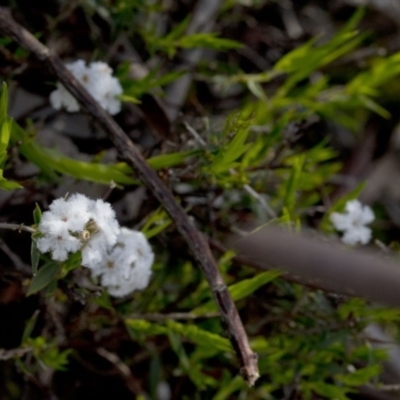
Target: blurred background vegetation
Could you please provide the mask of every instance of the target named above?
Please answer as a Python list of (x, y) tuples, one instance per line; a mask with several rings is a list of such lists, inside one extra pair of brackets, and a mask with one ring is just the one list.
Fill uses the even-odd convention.
[[(208, 286), (167, 214), (120, 157), (108, 137), (86, 113), (69, 114), (52, 109), (47, 98), (57, 82), (52, 72), (7, 37), (0, 37), (0, 76), (9, 89), (3, 87), (0, 114), (3, 133), (9, 132), (9, 140), (1, 149), (0, 222), (34, 224), (33, 212), (37, 203), (43, 211), (53, 199), (74, 192), (106, 198), (115, 208), (120, 224), (142, 230), (151, 241), (156, 257), (151, 284), (145, 291), (117, 301), (88, 281), (87, 272), (73, 265), (49, 273), (39, 262), (40, 281), (32, 285), (31, 262), (31, 239), (27, 233), (0, 231), (0, 399), (78, 399), (111, 397), (119, 399), (396, 399), (400, 397), (400, 367), (398, 363), (400, 311), (289, 282), (274, 270), (261, 272), (239, 262), (223, 245), (229, 235), (242, 233), (245, 223), (260, 226), (274, 222), (294, 231), (317, 231), (335, 241), (340, 240), (327, 218), (332, 211), (341, 211), (347, 199), (359, 198), (372, 207), (376, 216), (370, 248), (397, 256), (400, 231), (399, 172), (400, 6), (396, 2), (371, 0), (293, 0), (105, 0), (41, 1), (9, 0), (0, 3), (11, 8), (13, 17), (67, 62), (78, 59), (109, 62), (124, 87), (123, 110), (115, 118), (172, 191), (198, 228), (212, 240), (215, 257), (240, 311), (254, 351), (258, 353), (261, 377), (254, 388), (248, 388), (238, 373), (238, 363), (222, 326)], [(109, 190), (111, 180), (117, 188)]]

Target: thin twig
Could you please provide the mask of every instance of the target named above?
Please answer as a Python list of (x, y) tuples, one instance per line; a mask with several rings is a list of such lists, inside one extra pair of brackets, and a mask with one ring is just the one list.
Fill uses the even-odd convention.
[(135, 380), (130, 369), (127, 364), (124, 363), (118, 355), (109, 351), (101, 347), (97, 349), (97, 353), (101, 356), (107, 360), (113, 365), (120, 375), (124, 380), (128, 388), (132, 394), (136, 395), (143, 394), (143, 391)]
[(376, 384), (376, 389), (383, 391), (400, 391), (400, 384), (378, 384), (377, 386)]
[(31, 273), (32, 269), (32, 267), (25, 263), (23, 261), (17, 254), (12, 251), (4, 241), (0, 239), (0, 248), (7, 256), (10, 259), (14, 266), (16, 270), (26, 273)]
[(183, 122), (188, 131), (202, 148), (205, 149), (207, 145), (207, 144), (205, 141), (191, 125), (186, 121)]
[(15, 230), (20, 231), (18, 232), (25, 231), (30, 233), (34, 233), (38, 231), (37, 230), (33, 228), (21, 224), (5, 223), (0, 223), (0, 229), (4, 229)]
[(6, 35), (13, 38), (20, 45), (36, 55), (43, 63), (53, 69), (58, 79), (76, 98), (92, 116), (105, 130), (122, 156), (137, 174), (139, 179), (148, 187), (163, 206), (176, 224), (177, 228), (187, 243), (204, 274), (213, 294), (215, 300), (221, 312), (221, 318), (227, 329), (230, 339), (242, 366), (241, 373), (251, 387), (259, 376), (256, 354), (251, 350), (247, 336), (235, 305), (229, 293), (210, 250), (206, 240), (203, 236), (190, 221), (184, 211), (175, 200), (171, 192), (153, 169), (150, 168), (139, 151), (120, 127), (110, 116), (92, 97), (68, 70), (60, 59), (41, 43), (29, 32), (13, 20), (7, 8), (0, 6), (0, 30)]
[(201, 314), (197, 314), (190, 312), (178, 312), (174, 313), (170, 313), (164, 314), (160, 313), (142, 314), (137, 313), (128, 315), (126, 318), (135, 319), (141, 319), (145, 320), (150, 321), (160, 322), (168, 320), (191, 320), (211, 318), (220, 317), (220, 313), (216, 312)]
[(33, 351), (33, 347), (24, 347), (22, 348), (18, 348), (6, 350), (7, 349), (0, 349), (0, 360), (7, 360), (13, 358), (19, 358)]
[[(267, 213), (272, 218), (277, 218), (277, 214), (275, 212), (269, 205), (265, 199), (248, 184), (244, 184), (243, 187), (251, 197), (252, 197), (259, 202), (262, 207)], [(230, 173), (232, 174), (232, 169), (229, 169)]]

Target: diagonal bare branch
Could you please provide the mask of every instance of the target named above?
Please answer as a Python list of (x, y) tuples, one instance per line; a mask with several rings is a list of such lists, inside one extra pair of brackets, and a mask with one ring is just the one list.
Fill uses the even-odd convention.
[(245, 262), (254, 263), (257, 267), (266, 269), (275, 268), (281, 269), (300, 282), (323, 290), (350, 296), (362, 297), (383, 304), (390, 306), (400, 307), (400, 267), (398, 262), (394, 259), (383, 257), (373, 252), (365, 250), (351, 250), (338, 245), (324, 239), (293, 234), (277, 228), (268, 227), (244, 238), (237, 239), (234, 245)]
[(190, 221), (184, 211), (175, 200), (171, 192), (159, 177), (155, 171), (150, 168), (139, 151), (120, 127), (110, 116), (92, 97), (65, 67), (62, 61), (45, 46), (41, 43), (29, 32), (13, 20), (7, 8), (0, 6), (0, 32), (12, 38), (20, 45), (34, 54), (46, 65), (52, 69), (59, 80), (75, 97), (84, 107), (87, 111), (105, 130), (122, 156), (137, 174), (139, 178), (155, 195), (174, 221), (179, 231), (186, 241), (197, 262), (202, 270), (220, 310), (222, 320), (228, 332), (232, 344), (241, 363), (241, 373), (249, 385), (253, 385), (259, 375), (256, 355), (251, 350), (241, 319), (215, 262), (207, 242), (203, 236)]

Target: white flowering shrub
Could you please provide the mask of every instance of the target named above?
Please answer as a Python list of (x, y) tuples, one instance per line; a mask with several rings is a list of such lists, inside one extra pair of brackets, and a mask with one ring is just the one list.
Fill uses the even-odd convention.
[[(397, 149), (389, 146), (389, 129), (398, 123), (396, 83), (400, 75), (400, 53), (392, 53), (396, 46), (384, 49), (399, 33), (391, 17), (386, 21), (375, 7), (364, 15), (349, 4), (356, 1), (288, 1), (246, 0), (215, 1), (9, 1), (12, 16), (50, 49), (37, 59), (19, 42), (30, 37), (20, 29), (17, 35), (3, 34), (0, 9), (0, 70), (13, 100), (8, 108), (5, 83), (0, 98), (0, 229), (0, 274), (0, 399), (11, 400), (108, 398), (183, 399), (333, 399), (362, 398), (366, 389), (371, 398), (387, 397), (393, 385), (381, 386), (384, 351), (374, 346), (399, 341), (400, 311), (371, 303), (363, 262), (355, 272), (334, 251), (355, 256), (368, 250), (364, 247), (354, 250), (347, 247), (366, 244), (372, 250), (398, 255), (400, 231)], [(292, 235), (281, 242), (283, 250), (260, 258), (255, 252), (246, 258), (232, 252), (230, 237), (276, 223), (300, 235), (311, 230), (332, 246), (332, 260), (316, 250), (297, 249)], [(252, 352), (258, 353), (261, 379), (250, 389), (239, 375), (236, 339), (243, 339), (246, 331)], [(69, 91), (59, 60), (52, 70), (45, 60), (56, 61), (55, 54), (106, 113), (91, 113), (95, 109), (77, 101)], [(244, 322), (244, 329), (228, 336), (222, 322), (237, 323), (225, 294), (229, 291)], [(192, 225), (209, 242), (211, 252), (200, 244), (182, 218), (164, 211), (180, 204)], [(367, 323), (383, 323), (392, 336), (382, 340), (365, 334)], [(352, 283), (361, 281), (366, 299), (352, 298)], [(102, 120), (107, 113), (118, 116), (117, 124), (135, 145), (137, 151), (112, 121)], [(268, 267), (285, 268), (286, 259), (294, 264), (285, 275)], [(370, 26), (380, 28), (371, 36), (361, 31)], [(138, 166), (145, 159), (153, 174)], [(208, 272), (207, 280), (199, 267), (199, 259)], [(347, 276), (338, 273), (338, 266), (349, 270)], [(188, 241), (200, 254), (189, 253)], [(228, 291), (214, 271), (217, 266)], [(255, 360), (243, 346), (245, 359)], [(305, 268), (316, 274), (303, 276)], [(336, 236), (345, 243), (336, 247)], [(109, 202), (98, 199), (105, 192)], [(386, 293), (383, 283), (375, 289)], [(42, 212), (37, 205), (50, 204)], [(375, 49), (372, 38), (380, 37)]]
[(358, 243), (362, 244), (366, 244), (371, 240), (372, 232), (370, 228), (367, 225), (374, 221), (374, 214), (372, 210), (369, 206), (364, 206), (357, 200), (351, 200), (346, 203), (344, 213), (333, 212), (330, 216), (330, 220), (336, 229), (343, 232), (342, 241), (349, 245), (354, 245)]
[[(77, 60), (74, 62), (66, 64), (66, 66), (73, 75), (102, 107), (112, 115), (119, 113), (121, 109), (121, 102), (117, 97), (123, 93), (122, 87), (118, 79), (112, 76), (112, 70), (105, 62), (92, 62), (87, 66), (83, 60)], [(57, 89), (50, 94), (50, 102), (53, 107), (58, 110), (64, 108), (69, 112), (76, 112), (81, 109), (77, 101), (60, 82), (57, 82)]]
[(42, 215), (38, 230), (41, 237), (36, 239), (36, 244), (39, 251), (43, 253), (50, 252), (52, 260), (59, 261), (66, 261), (71, 253), (81, 252), (82, 259), (81, 264), (91, 270), (92, 276), (98, 278), (103, 286), (107, 288), (109, 293), (116, 297), (124, 296), (136, 290), (145, 288), (149, 282), (154, 256), (150, 246), (144, 235), (140, 232), (120, 227), (116, 219), (114, 210), (109, 204), (100, 199), (92, 200), (81, 194), (74, 194), (66, 199), (62, 198), (54, 200)]

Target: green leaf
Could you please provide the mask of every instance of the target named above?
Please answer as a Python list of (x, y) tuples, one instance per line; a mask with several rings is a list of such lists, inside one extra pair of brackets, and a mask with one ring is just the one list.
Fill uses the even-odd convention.
[(0, 189), (1, 189), (9, 191), (23, 188), (19, 183), (13, 181), (9, 181), (3, 178), (4, 179), (0, 179)]
[(54, 297), (55, 293), (57, 289), (58, 285), (57, 279), (54, 279), (44, 288), (42, 292), (45, 297)]
[(109, 185), (112, 180), (118, 184), (132, 184), (137, 182), (134, 178), (121, 171), (121, 165), (125, 163), (119, 163), (112, 165), (108, 165), (97, 163), (91, 163), (75, 160), (65, 156), (54, 150), (41, 146), (33, 141), (26, 131), (13, 121), (12, 140), (20, 142), (19, 149), (20, 153), (24, 155), (27, 159), (39, 167), (42, 171), (50, 176), (54, 176), (56, 172), (72, 176), (76, 178)]
[(187, 17), (173, 29), (170, 33), (163, 37), (157, 36), (151, 31), (146, 32), (142, 31), (142, 36), (147, 43), (151, 52), (159, 50), (166, 52), (169, 57), (173, 57), (179, 48), (197, 48), (199, 47), (210, 48), (221, 51), (232, 49), (241, 48), (242, 44), (236, 41), (229, 39), (219, 38), (216, 32), (204, 33), (206, 32), (189, 34), (185, 32), (190, 21), (190, 17)]
[(35, 208), (33, 214), (34, 223), (36, 226), (37, 228), (39, 225), (41, 220), (42, 214), (41, 210), (38, 204), (36, 202)]
[(3, 80), (2, 85), (2, 90), (0, 100), (0, 120), (7, 117), (8, 115), (8, 94), (7, 85)]
[(5, 117), (1, 119), (0, 120), (0, 167), (3, 168), (4, 166), (7, 155), (7, 147), (9, 142), (10, 136), (10, 122), (8, 118), (9, 117)]
[(49, 341), (49, 339), (42, 336), (38, 336), (34, 338), (27, 338), (26, 345), (33, 348), (33, 355), (40, 363), (45, 365), (55, 370), (65, 370), (68, 362), (68, 358), (72, 351), (72, 349), (67, 349), (60, 352), (58, 348), (55, 340)]
[(288, 211), (290, 215), (293, 213), (295, 207), (296, 201), (296, 193), (298, 189), (300, 176), (302, 171), (305, 160), (305, 158), (303, 154), (293, 159), (293, 164), (292, 171), (288, 180), (285, 191), (285, 195), (282, 208), (284, 208)]
[(164, 325), (152, 323), (146, 320), (135, 319), (131, 319), (127, 318), (125, 322), (131, 334), (140, 333), (147, 335), (164, 335), (168, 332)]
[(175, 71), (157, 76), (158, 72), (157, 70), (152, 70), (144, 77), (140, 79), (136, 80), (126, 77), (122, 78), (121, 83), (124, 89), (124, 94), (120, 97), (122, 101), (127, 101), (135, 103), (140, 103), (140, 99), (144, 94), (152, 91), (153, 89), (167, 85), (178, 79), (186, 73), (186, 70), (181, 70)]
[(119, 99), (123, 102), (129, 102), (135, 104), (139, 104), (141, 103), (140, 99), (131, 95), (125, 94), (123, 94), (119, 96)]
[(160, 207), (147, 217), (145, 224), (141, 230), (148, 240), (149, 239), (157, 235), (166, 229), (172, 222), (168, 215), (164, 209)]
[(6, 180), (3, 176), (3, 169), (6, 161), (7, 155), (7, 148), (9, 143), (11, 132), (11, 128), (12, 120), (8, 117), (7, 113), (8, 103), (8, 97), (7, 86), (4, 81), (2, 85), (2, 90), (0, 100), (0, 189), (10, 191), (16, 189), (22, 188), (22, 186), (16, 182)]
[(265, 92), (260, 83), (255, 81), (256, 80), (250, 80), (247, 82), (247, 86), (253, 95), (260, 99), (265, 101), (266, 103), (268, 100), (268, 99)]
[(288, 74), (288, 78), (283, 85), (281, 85), (274, 98), (284, 98), (295, 85), (304, 79), (308, 79), (312, 72), (326, 65), (348, 53), (357, 46), (364, 40), (365, 35), (361, 35), (354, 29), (364, 12), (359, 10), (353, 16), (347, 24), (330, 40), (322, 45), (314, 46), (316, 42), (317, 38), (312, 39), (303, 45), (293, 50), (281, 58), (274, 66), (274, 71)]
[[(274, 280), (282, 274), (282, 272), (271, 270), (257, 275), (255, 277), (243, 280), (228, 287), (229, 292), (233, 300), (237, 301), (250, 295), (261, 287), (270, 282)], [(212, 300), (201, 306), (194, 309), (192, 312), (197, 314), (201, 314), (209, 312), (216, 311), (217, 307), (213, 299)]]
[(74, 177), (78, 179), (109, 185), (112, 181), (118, 184), (133, 184), (138, 182), (133, 178), (119, 171), (118, 164), (112, 165), (108, 165), (97, 163), (91, 163), (75, 160), (64, 156), (54, 150), (42, 147), (35, 143), (31, 142), (20, 146), (20, 151), (25, 157), (38, 166), (44, 171), (56, 171), (60, 173)]
[(103, 290), (99, 297), (92, 298), (90, 301), (95, 304), (96, 304), (101, 307), (110, 311), (114, 311), (114, 309), (112, 305), (110, 297), (106, 290)]
[(349, 400), (345, 393), (349, 392), (349, 389), (341, 387), (339, 387), (333, 384), (329, 384), (325, 383), (322, 381), (318, 382), (308, 384), (310, 385), (310, 386), (316, 393), (329, 399), (336, 400)]
[(187, 338), (187, 339), (200, 346), (209, 347), (220, 351), (233, 353), (233, 350), (229, 341), (229, 340), (218, 335), (204, 330), (193, 324), (182, 324), (175, 321), (168, 320), (164, 324), (160, 323), (159, 324), (148, 322), (150, 321), (135, 319), (126, 319), (125, 322), (130, 332), (134, 334), (137, 333), (142, 333), (146, 335), (153, 335), (168, 334), (168, 332), (173, 332), (181, 335)]
[(177, 43), (180, 47), (185, 48), (193, 48), (200, 47), (209, 48), (220, 51), (224, 51), (232, 49), (237, 49), (243, 47), (241, 43), (234, 40), (221, 38), (217, 37), (217, 33), (196, 33), (194, 34), (185, 36), (180, 39)]
[(188, 356), (186, 352), (180, 336), (176, 333), (169, 329), (168, 333), (168, 337), (172, 348), (177, 356), (179, 360), (179, 364), (183, 372), (186, 373), (199, 390), (204, 390), (208, 386), (217, 386), (217, 381), (209, 376), (203, 373), (201, 365), (195, 361), (191, 361)]
[(29, 287), (27, 291), (27, 296), (34, 294), (48, 286), (57, 276), (61, 269), (61, 264), (53, 262), (49, 262), (39, 269), (37, 274), (33, 278)]
[(246, 389), (246, 384), (243, 379), (239, 376), (235, 376), (237, 377), (229, 378), (227, 383), (223, 385), (220, 385), (219, 388), (218, 392), (213, 396), (213, 400), (223, 400), (236, 398), (238, 398), (233, 396), (233, 393), (237, 391), (242, 389)]
[[(391, 115), (388, 111), (381, 106), (370, 98), (364, 95), (360, 95), (359, 97), (360, 101), (365, 108), (370, 110), (374, 112), (382, 117), (386, 119), (390, 119)], [(399, 75), (400, 73), (400, 68), (399, 70)]]
[(4, 81), (2, 85), (2, 90), (0, 100), (0, 168), (3, 168), (6, 158), (7, 153), (6, 152), (10, 137), (10, 119), (7, 114), (8, 102), (7, 86)]
[(200, 328), (193, 324), (188, 323), (184, 324), (171, 320), (166, 321), (167, 328), (172, 331), (180, 334), (199, 346), (208, 347), (224, 352), (228, 352), (232, 353), (233, 351), (229, 340), (219, 335), (212, 333)]
[(229, 286), (229, 291), (234, 301), (237, 301), (252, 294), (262, 286), (274, 280), (280, 276), (283, 272), (271, 270), (259, 274), (252, 278), (246, 279), (234, 284)]
[(165, 38), (165, 40), (170, 41), (175, 40), (184, 35), (187, 28), (189, 24), (190, 20), (190, 16), (187, 16), (186, 18), (175, 27), (174, 28)]
[[(19, 151), (30, 161), (39, 167), (42, 171), (50, 176), (54, 176), (55, 171), (67, 175), (80, 179), (109, 185), (111, 181), (122, 185), (139, 184), (138, 180), (133, 177), (134, 172), (127, 164), (122, 162), (111, 165), (107, 165), (99, 163), (91, 163), (75, 160), (65, 156), (54, 150), (41, 146), (34, 142), (29, 136), (18, 124), (13, 123), (13, 140), (18, 140), (23, 143), (19, 146)], [(170, 168), (185, 161), (187, 157), (200, 153), (198, 150), (196, 151), (191, 151), (167, 154), (154, 157), (147, 160), (150, 166), (154, 169)]]
[(360, 73), (351, 80), (346, 86), (346, 93), (369, 96), (375, 96), (377, 93), (377, 88), (389, 81), (393, 79), (400, 74), (400, 51), (388, 57), (378, 60), (377, 59), (372, 67), (365, 71)]
[(62, 277), (64, 277), (71, 271), (81, 266), (82, 256), (82, 255), (81, 251), (76, 251), (75, 253), (69, 254), (68, 259), (63, 263), (62, 268)]
[(302, 45), (297, 47), (279, 59), (279, 60), (274, 66), (274, 70), (286, 73), (290, 73), (296, 71), (296, 65), (298, 66), (304, 63), (312, 49), (313, 46), (317, 39), (318, 38), (313, 38), (307, 42)]
[(36, 324), (40, 311), (41, 310), (36, 310), (26, 324), (25, 327), (22, 337), (21, 344), (24, 344), (31, 335)]
[(220, 150), (218, 152), (214, 157), (211, 164), (211, 165), (205, 166), (216, 174), (220, 174), (228, 171), (236, 167), (235, 161), (239, 159), (251, 146), (251, 143), (245, 144), (248, 137), (250, 131), (247, 123), (244, 124), (244, 126), (239, 126), (243, 123), (239, 120), (236, 132), (231, 141)]
[(184, 371), (189, 374), (190, 366), (190, 362), (188, 357), (183, 346), (180, 336), (173, 332), (174, 331), (170, 331), (168, 332), (167, 332), (170, 343), (172, 348), (177, 355), (179, 359), (180, 366), (183, 367)]
[(67, 349), (60, 352), (54, 344), (54, 347), (51, 347), (44, 352), (41, 356), (40, 359), (45, 365), (54, 370), (63, 371), (67, 370), (68, 363), (68, 359), (70, 355), (73, 351), (72, 349)]
[(188, 157), (200, 154), (202, 152), (198, 150), (193, 150), (191, 151), (179, 152), (155, 156), (146, 160), (150, 167), (157, 170), (168, 168), (178, 165), (184, 162)]
[(352, 386), (359, 386), (363, 385), (367, 383), (372, 379), (378, 376), (382, 371), (382, 367), (378, 364), (374, 364), (356, 370), (356, 371), (346, 374), (335, 375), (335, 379), (347, 385)]
[(34, 277), (36, 275), (40, 259), (41, 254), (37, 246), (36, 239), (36, 238), (40, 237), (40, 233), (34, 233), (33, 235), (32, 233), (31, 248), (31, 259), (32, 273)]

